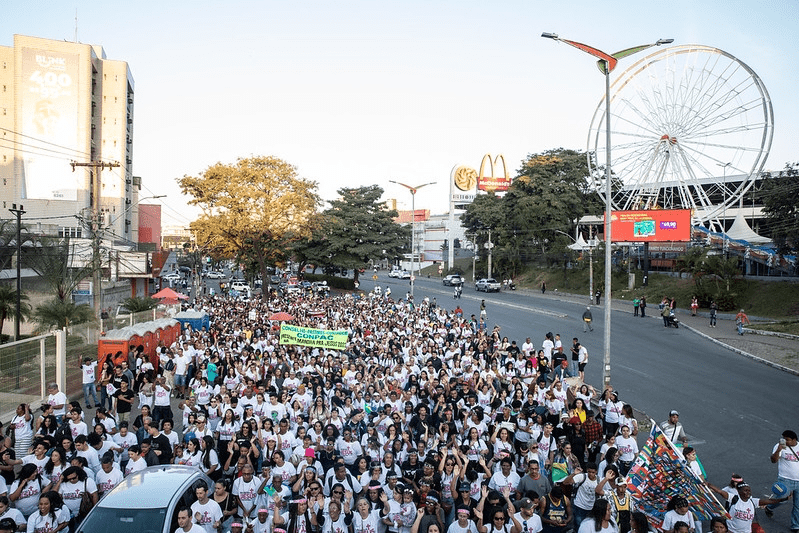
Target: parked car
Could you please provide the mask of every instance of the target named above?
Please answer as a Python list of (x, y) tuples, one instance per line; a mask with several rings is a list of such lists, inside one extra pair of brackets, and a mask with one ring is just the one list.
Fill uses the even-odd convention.
[(77, 529), (78, 533), (173, 533), (177, 528), (177, 513), (179, 509), (191, 506), (197, 499), (195, 492), (197, 485), (204, 483), (212, 494), (214, 483), (201, 471), (194, 467), (175, 465), (162, 465), (147, 468), (125, 478), (95, 505)]
[(465, 280), (463, 277), (457, 274), (453, 274), (451, 275), (447, 275), (443, 280), (443, 285), (447, 286), (451, 286), (463, 284)]
[(477, 281), (474, 288), (478, 291), (492, 292), (499, 292), (501, 288), (501, 284), (496, 279), (492, 278), (484, 278)]
[(318, 293), (328, 293), (329, 291), (329, 286), (328, 286), (326, 281), (323, 281), (319, 282), (313, 282), (312, 285), (312, 290)]
[(162, 279), (169, 282), (178, 282), (182, 280), (182, 276), (180, 274), (172, 272), (163, 276), (162, 275)]
[(280, 284), (281, 282), (281, 277), (278, 275), (271, 275), (269, 278), (269, 283), (276, 286)]
[(391, 278), (400, 278), (400, 275), (401, 271), (399, 270), (393, 270), (389, 272), (388, 276)]
[(402, 279), (410, 279), (411, 275), (407, 270), (402, 270), (399, 274), (399, 278)]
[(222, 272), (218, 271), (212, 271), (207, 274), (207, 278), (210, 279), (223, 279), (226, 277), (225, 276)]
[(306, 280), (303, 281), (299, 283), (300, 287), (304, 290), (308, 290), (312, 289), (312, 283)]
[(247, 282), (243, 280), (238, 279), (231, 282), (230, 288), (238, 292), (246, 292), (252, 290)]

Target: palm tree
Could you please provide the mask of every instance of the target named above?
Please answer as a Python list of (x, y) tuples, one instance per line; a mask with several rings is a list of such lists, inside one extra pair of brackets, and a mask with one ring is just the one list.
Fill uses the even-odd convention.
[[(2, 329), (6, 320), (15, 318), (16, 314), (16, 308), (17, 290), (7, 285), (0, 285), (0, 333), (2, 333)], [(27, 303), (28, 297), (25, 293), (21, 293), (20, 298), (20, 322), (30, 316), (31, 312), (31, 306)]]
[(154, 308), (160, 303), (156, 299), (148, 297), (132, 297), (124, 299), (121, 303), (123, 307), (132, 313), (136, 313), (149, 310)]
[(51, 300), (37, 307), (33, 314), (33, 318), (40, 326), (36, 329), (40, 332), (51, 330), (55, 328), (60, 329), (71, 325), (92, 321), (95, 317), (92, 308), (86, 304), (77, 305), (73, 302), (69, 301), (62, 301), (57, 298)]

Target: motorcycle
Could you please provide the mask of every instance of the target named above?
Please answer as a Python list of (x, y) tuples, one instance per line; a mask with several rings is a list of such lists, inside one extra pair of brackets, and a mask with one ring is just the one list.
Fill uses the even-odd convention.
[(672, 326), (675, 328), (679, 328), (679, 321), (678, 319), (673, 312), (667, 317), (667, 322), (666, 327), (670, 327)]
[(507, 290), (507, 289), (512, 290), (516, 290), (516, 283), (509, 279), (505, 279), (507, 280), (503, 280), (503, 288)]
[(460, 299), (461, 297), (462, 291), (462, 287), (459, 285), (455, 287), (454, 292), (454, 299)]

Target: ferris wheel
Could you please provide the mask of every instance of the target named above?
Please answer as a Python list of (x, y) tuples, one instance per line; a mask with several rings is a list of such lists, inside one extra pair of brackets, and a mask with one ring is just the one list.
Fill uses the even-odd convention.
[[(751, 68), (730, 54), (716, 48), (699, 45), (684, 45), (659, 50), (638, 61), (619, 76), (610, 87), (612, 198), (614, 209), (626, 210), (649, 209), (692, 209), (694, 223), (707, 224), (712, 229), (722, 229), (721, 218), (727, 207), (736, 206), (762, 170), (769, 153), (773, 134), (773, 112), (770, 97), (762, 81)], [(588, 136), (588, 160), (594, 187), (604, 198), (606, 158), (605, 102), (603, 97), (593, 117)]]

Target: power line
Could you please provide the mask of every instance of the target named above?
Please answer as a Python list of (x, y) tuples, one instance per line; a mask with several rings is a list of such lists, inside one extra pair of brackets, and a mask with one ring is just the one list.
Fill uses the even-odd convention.
[(91, 154), (78, 149), (72, 148), (47, 141), (28, 135), (12, 130), (6, 128), (0, 127), (0, 131), (6, 131), (22, 137), (28, 138), (36, 141), (42, 143), (57, 147), (68, 151), (87, 156), (87, 157), (91, 157)]
[[(75, 157), (71, 154), (57, 150), (52, 149), (28, 143), (24, 143), (19, 141), (15, 141), (11, 139), (4, 138), (0, 138), (0, 141), (10, 142), (15, 145), (19, 145), (31, 148), (37, 150), (41, 150), (47, 152), (51, 152), (56, 154), (63, 155), (69, 158), (73, 158)], [(14, 149), (18, 150), (22, 150), (22, 149), (14, 147)], [(39, 155), (49, 155), (43, 153)]]

